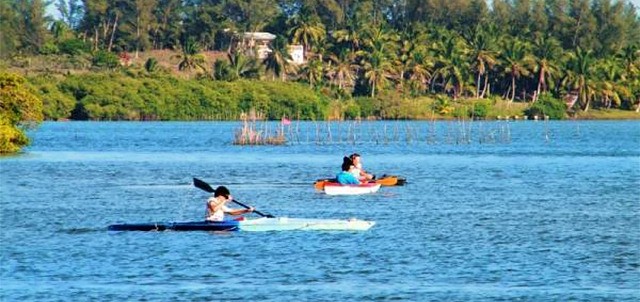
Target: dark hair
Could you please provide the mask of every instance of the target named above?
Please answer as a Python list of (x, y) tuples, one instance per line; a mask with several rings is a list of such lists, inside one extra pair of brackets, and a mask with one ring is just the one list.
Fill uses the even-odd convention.
[(353, 165), (353, 161), (348, 157), (344, 157), (343, 160), (342, 167), (342, 171), (349, 171), (350, 167)]
[(220, 186), (218, 187), (217, 187), (214, 193), (214, 197), (223, 196), (228, 198), (230, 194), (230, 191), (224, 186)]
[(361, 157), (361, 155), (357, 153), (354, 153), (352, 154), (348, 157), (352, 160), (357, 157)]

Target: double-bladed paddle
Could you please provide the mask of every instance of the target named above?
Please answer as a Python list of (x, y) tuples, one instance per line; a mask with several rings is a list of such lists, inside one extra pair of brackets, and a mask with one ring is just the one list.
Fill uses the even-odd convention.
[[(193, 180), (194, 186), (205, 191), (210, 193), (214, 193), (216, 191), (209, 184), (199, 179), (195, 178), (193, 178)], [(253, 212), (261, 216), (269, 218), (274, 218), (276, 217), (270, 214), (265, 214), (259, 211), (255, 210)], [(234, 199), (231, 200), (231, 201), (247, 209), (251, 208), (250, 207)]]

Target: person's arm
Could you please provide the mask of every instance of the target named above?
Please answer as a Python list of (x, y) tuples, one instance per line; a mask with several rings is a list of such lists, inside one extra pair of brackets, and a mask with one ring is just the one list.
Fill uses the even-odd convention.
[(248, 209), (228, 209), (224, 212), (231, 215), (240, 215), (253, 212), (255, 208), (251, 207)]
[(370, 180), (373, 179), (373, 175), (366, 172), (365, 170), (361, 169), (360, 171), (360, 175), (366, 180)]

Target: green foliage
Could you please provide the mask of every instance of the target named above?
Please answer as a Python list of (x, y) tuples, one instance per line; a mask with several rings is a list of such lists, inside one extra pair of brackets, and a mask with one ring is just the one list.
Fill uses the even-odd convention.
[(58, 80), (50, 76), (36, 76), (28, 79), (34, 90), (43, 103), (43, 109), (44, 119), (49, 120), (65, 119), (70, 117), (72, 111), (76, 105), (76, 101), (72, 95), (62, 92), (56, 83)]
[[(306, 119), (324, 119), (328, 101), (304, 85), (295, 83), (267, 82), (240, 80), (234, 82), (202, 80), (183, 80), (160, 74), (156, 74), (141, 78), (134, 78), (116, 73), (100, 73), (96, 74), (68, 76), (55, 85), (56, 78), (46, 83), (40, 79), (33, 79), (33, 85), (46, 92), (48, 96), (57, 96), (58, 102), (47, 102), (45, 110), (50, 118), (61, 118), (53, 112), (61, 112), (61, 103), (66, 97), (73, 98), (75, 102), (69, 117), (75, 119), (108, 120), (189, 120), (212, 119), (237, 119), (241, 113), (254, 109), (263, 113), (270, 119), (276, 120), (284, 116)], [(65, 101), (63, 109), (69, 111), (71, 107)]]
[(353, 100), (349, 100), (344, 103), (343, 107), (344, 117), (346, 119), (353, 119), (360, 118), (361, 116), (361, 112), (360, 107), (357, 102)]
[(525, 114), (529, 116), (538, 116), (542, 118), (544, 115), (549, 116), (550, 119), (564, 119), (565, 117), (567, 108), (565, 102), (561, 100), (553, 98), (553, 96), (549, 94), (542, 94), (538, 100), (532, 106), (525, 110)]
[(449, 98), (439, 95), (436, 99), (431, 108), (435, 113), (446, 116), (451, 114), (454, 110), (454, 106), (451, 104), (451, 100)]
[(25, 133), (20, 129), (7, 123), (7, 121), (0, 118), (0, 153), (15, 153), (19, 151), (24, 146), (29, 145), (29, 140)]
[(373, 98), (369, 97), (363, 97), (358, 97), (354, 98), (354, 100), (360, 110), (360, 113), (361, 117), (369, 117), (378, 116), (380, 112), (380, 107), (375, 103), (379, 103)]
[(57, 54), (59, 51), (58, 46), (51, 42), (47, 42), (39, 49), (40, 54), (47, 55)]
[(40, 99), (31, 92), (25, 84), (25, 79), (17, 75), (3, 72), (0, 75), (0, 153), (13, 153), (18, 151), (29, 143), (29, 141), (24, 132), (25, 128), (38, 123), (42, 121), (42, 103)]
[(231, 67), (228, 61), (219, 59), (218, 59), (214, 62), (213, 71), (213, 79), (217, 80), (226, 81), (233, 81), (238, 79), (237, 75), (232, 72)]
[(150, 73), (154, 72), (158, 70), (158, 60), (152, 57), (148, 59), (147, 60), (144, 65), (145, 70)]
[(93, 66), (101, 68), (105, 68), (112, 69), (116, 68), (119, 64), (119, 59), (117, 55), (113, 53), (106, 51), (104, 51), (100, 50), (95, 53), (93, 57), (92, 62)]
[(488, 115), (491, 106), (490, 101), (480, 100), (474, 102), (472, 111), (471, 112), (472, 117), (479, 118), (486, 118)]
[(76, 56), (80, 55), (89, 51), (89, 47), (88, 44), (81, 40), (76, 38), (70, 38), (72, 39), (67, 39), (63, 41), (58, 44), (58, 48), (60, 53), (65, 54), (72, 56)]

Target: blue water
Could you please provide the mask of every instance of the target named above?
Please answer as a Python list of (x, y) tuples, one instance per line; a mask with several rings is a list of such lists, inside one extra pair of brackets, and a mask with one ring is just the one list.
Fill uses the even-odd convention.
[[(202, 122), (130, 123), (87, 122), (45, 123), (30, 134), (34, 142), (22, 155), (0, 158), (0, 301), (217, 301), (221, 300), (298, 301), (515, 301), (638, 301), (640, 297), (640, 121), (572, 121), (550, 122), (382, 122), (318, 124), (295, 123), (288, 128), (288, 146), (238, 146), (231, 143), (239, 123)], [(193, 176), (215, 185), (226, 184), (238, 200), (277, 216), (312, 218), (360, 218), (378, 222), (368, 233), (328, 232), (220, 233), (194, 232), (108, 232), (105, 227), (112, 223), (202, 220), (206, 193), (190, 185)], [(362, 154), (365, 168), (379, 175), (384, 173), (404, 175), (409, 183), (402, 187), (383, 187), (376, 195), (331, 197), (313, 191), (313, 180), (337, 174), (343, 156), (355, 151)]]

